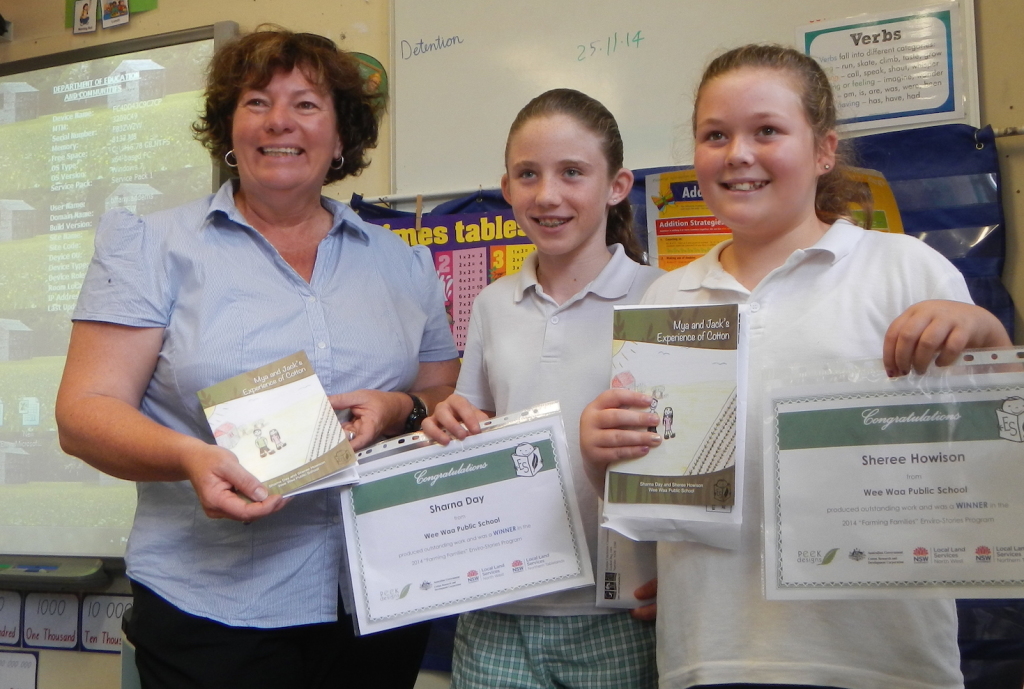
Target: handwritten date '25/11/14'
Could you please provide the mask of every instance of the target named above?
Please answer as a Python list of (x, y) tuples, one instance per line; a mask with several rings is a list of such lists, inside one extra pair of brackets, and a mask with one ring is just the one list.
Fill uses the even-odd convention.
[(641, 31), (620, 33), (616, 32), (603, 39), (592, 41), (587, 45), (581, 44), (577, 45), (578, 54), (577, 61), (583, 61), (600, 53), (610, 57), (620, 48), (639, 48), (644, 38)]

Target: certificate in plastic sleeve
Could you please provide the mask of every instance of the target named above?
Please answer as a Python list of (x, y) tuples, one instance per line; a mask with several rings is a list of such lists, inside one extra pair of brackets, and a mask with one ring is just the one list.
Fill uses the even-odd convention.
[(355, 607), (360, 633), (370, 633), (416, 622), (595, 583), (573, 486), (563, 425), (557, 413), (534, 419), (528, 411), (514, 416), (526, 421), (503, 426), (502, 418), (488, 424), (491, 429), (445, 447), (435, 444), (413, 448), (360, 466), (361, 483), (343, 491), (344, 520)]
[(770, 392), (771, 409), (766, 419), (765, 464), (765, 537), (766, 594), (769, 599), (817, 599), (918, 597), (1011, 598), (1024, 596), (1024, 430), (1024, 375), (1020, 372), (930, 376), (889, 381), (882, 373), (877, 379), (780, 387)]

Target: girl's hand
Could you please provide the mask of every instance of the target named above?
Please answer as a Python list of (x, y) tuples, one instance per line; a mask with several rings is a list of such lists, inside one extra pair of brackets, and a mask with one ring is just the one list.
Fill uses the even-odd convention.
[(659, 416), (648, 411), (653, 400), (650, 396), (622, 389), (611, 389), (602, 393), (583, 410), (580, 420), (580, 447), (585, 469), (589, 478), (599, 494), (603, 494), (606, 469), (609, 464), (623, 460), (638, 458), (645, 455), (651, 447), (657, 447), (662, 441), (660, 435), (646, 430), (659, 424), (661, 420)]
[(447, 445), (453, 437), (461, 440), (465, 439), (468, 435), (480, 433), (480, 422), (489, 418), (494, 414), (480, 410), (459, 394), (452, 394), (445, 400), (437, 404), (432, 415), (422, 421), (421, 428), (431, 439), (443, 445)]
[(965, 349), (1012, 346), (1011, 340), (1000, 322), (993, 314), (978, 306), (954, 301), (931, 300), (916, 303), (893, 321), (886, 333), (883, 346), (883, 360), (887, 374), (891, 377), (906, 376), (912, 369), (922, 374), (933, 361), (939, 366), (950, 365)]
[[(636, 608), (630, 611), (632, 616), (636, 619), (646, 621), (655, 621), (657, 613), (657, 603), (655, 602)], [(657, 595), (658, 585), (658, 579), (655, 578), (635, 590), (634, 596), (641, 600), (655, 599)]]
[(278, 495), (270, 495), (258, 479), (242, 467), (233, 453), (216, 445), (205, 445), (206, 449), (195, 452), (182, 462), (182, 466), (194, 488), (206, 515), (215, 519), (225, 518), (245, 522), (250, 522), (273, 513), (284, 507), (288, 500)]

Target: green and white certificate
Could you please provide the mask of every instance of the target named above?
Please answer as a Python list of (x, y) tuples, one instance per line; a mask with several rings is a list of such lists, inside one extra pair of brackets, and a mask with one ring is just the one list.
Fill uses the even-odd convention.
[(821, 384), (777, 389), (771, 393), (771, 417), (766, 419), (765, 460), (765, 538), (766, 594), (769, 599), (807, 599), (911, 597), (1008, 598), (1024, 596), (1024, 430), (1024, 373), (987, 373), (891, 381), (882, 375), (874, 382)]
[[(360, 483), (342, 492), (348, 557), (360, 633), (370, 633), (417, 622), (594, 583), (590, 558), (574, 493), (563, 426), (558, 413), (506, 426), (501, 418), (487, 424), (492, 429), (445, 447), (435, 444), (410, 449), (360, 466)], [(527, 411), (507, 418), (531, 415)], [(381, 444), (395, 446), (395, 439)]]

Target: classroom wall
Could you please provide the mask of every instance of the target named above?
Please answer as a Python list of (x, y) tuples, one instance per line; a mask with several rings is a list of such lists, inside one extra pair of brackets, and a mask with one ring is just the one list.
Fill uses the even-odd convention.
[[(1017, 0), (976, 0), (976, 13), (982, 122), (1000, 128), (1015, 126), (1024, 127), (1024, 74), (1019, 68), (1024, 62), (1024, 44), (1021, 40), (1021, 31), (1024, 26), (1024, 4)], [(1024, 135), (997, 139), (1003, 188), (1003, 204), (1006, 217), (1008, 243), (1003, 280), (1016, 303), (1015, 342), (1024, 345), (1024, 193)]]
[[(15, 41), (0, 43), (0, 61), (15, 60), (99, 43), (195, 27), (225, 20), (237, 21), (244, 32), (261, 22), (275, 22), (298, 31), (310, 31), (326, 34), (346, 48), (376, 56), (391, 73), (389, 35), (391, 6), (389, 0), (338, 0), (333, 3), (276, 3), (269, 0), (174, 0), (150, 12), (134, 15), (128, 26), (77, 36), (64, 28), (62, 3), (5, 3), (1, 10), (7, 19), (14, 22)], [(1024, 24), (1024, 4), (1016, 0), (975, 0), (978, 41), (982, 123), (998, 127), (1024, 126), (1024, 73), (1015, 68), (1024, 56), (1024, 44), (1018, 38)], [(1016, 343), (1024, 343), (1024, 197), (1019, 193), (1024, 184), (1024, 136), (999, 139), (1008, 234), (1007, 265), (1003, 278), (1016, 303)], [(390, 122), (385, 116), (380, 145), (373, 155), (374, 163), (359, 177), (329, 187), (327, 194), (346, 201), (354, 191), (373, 198), (391, 192)], [(790, 2), (809, 2), (813, 0), (786, 0)]]
[[(337, 0), (333, 2), (285, 3), (267, 0), (165, 0), (157, 10), (134, 15), (127, 26), (76, 36), (63, 27), (63, 2), (1, 3), (0, 11), (14, 26), (14, 41), (0, 43), (0, 63), (112, 41), (184, 29), (230, 20), (238, 22), (242, 31), (252, 30), (259, 22), (274, 22), (295, 30), (325, 34), (349, 50), (364, 52), (378, 58), (390, 72), (390, 3), (386, 0)], [(997, 127), (1024, 126), (1024, 73), (1016, 67), (1024, 63), (1024, 43), (1019, 38), (1024, 25), (1024, 4), (1017, 0), (976, 0), (982, 121)], [(1024, 194), (1024, 135), (998, 140), (1003, 178), (1003, 195), (1008, 231), (1007, 265), (1003, 279), (1017, 303), (1016, 343), (1024, 343)], [(43, 652), (40, 660), (39, 689), (107, 689), (118, 686), (118, 658), (102, 654)], [(334, 185), (327, 192), (338, 199), (348, 199), (354, 191), (374, 197), (390, 193), (390, 125), (385, 117), (380, 145), (373, 156), (374, 162), (360, 177)], [(809, 2), (813, 0), (786, 0), (790, 2)]]
[[(377, 58), (387, 67), (390, 61), (390, 3), (386, 0), (336, 0), (332, 2), (286, 3), (261, 0), (164, 0), (156, 10), (132, 15), (129, 25), (74, 36), (64, 25), (64, 3), (51, 0), (47, 2), (0, 2), (0, 13), (14, 24), (14, 41), (0, 43), (0, 63), (111, 42), (208, 25), (221, 21), (236, 21), (243, 33), (264, 22), (276, 23), (299, 32), (313, 32), (327, 36), (346, 49), (368, 54)], [(347, 201), (355, 191), (371, 197), (386, 194), (390, 189), (390, 126), (385, 117), (378, 147), (372, 157), (375, 162), (358, 177), (328, 187), (328, 194)]]

